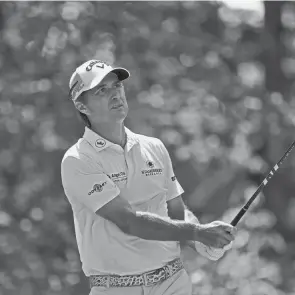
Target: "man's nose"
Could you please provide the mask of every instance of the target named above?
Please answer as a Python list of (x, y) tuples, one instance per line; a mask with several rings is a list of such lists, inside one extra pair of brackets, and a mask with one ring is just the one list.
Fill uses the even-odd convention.
[(112, 93), (111, 94), (112, 100), (116, 100), (120, 99), (121, 95), (119, 90), (117, 89), (112, 89)]

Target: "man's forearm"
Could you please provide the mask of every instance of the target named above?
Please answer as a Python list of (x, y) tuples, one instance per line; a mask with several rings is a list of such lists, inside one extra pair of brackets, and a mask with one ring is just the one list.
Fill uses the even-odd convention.
[[(189, 209), (185, 208), (184, 218), (186, 222), (197, 224), (199, 223), (199, 221), (198, 219)], [(179, 243), (182, 249), (188, 246), (196, 250), (195, 241), (189, 240)]]
[(199, 226), (195, 223), (183, 221), (173, 220), (150, 213), (146, 212), (136, 212), (136, 218), (130, 223), (129, 228), (129, 234), (148, 240), (174, 241), (179, 241), (196, 240), (199, 232)]

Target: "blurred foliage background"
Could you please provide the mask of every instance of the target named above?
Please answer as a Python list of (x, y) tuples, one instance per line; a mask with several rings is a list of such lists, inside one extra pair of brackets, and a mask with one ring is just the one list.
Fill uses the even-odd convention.
[[(0, 96), (0, 140), (0, 295), (77, 295), (89, 293), (88, 284), (82, 272), (75, 240), (71, 209), (62, 190), (60, 175), (60, 163), (65, 150), (83, 134), (83, 124), (79, 121), (71, 102), (67, 98), (69, 78), (76, 67), (88, 59), (96, 58), (128, 68), (133, 76), (124, 84), (131, 111), (125, 124), (135, 132), (161, 138), (169, 149), (177, 177), (185, 190), (184, 200), (203, 222), (219, 219), (229, 222), (245, 200), (249, 198), (269, 170), (278, 160), (294, 139), (295, 109), (295, 6), (293, 2), (275, 1), (262, 3), (264, 12), (231, 8), (219, 2), (30, 2), (0, 2)], [(239, 233), (233, 248), (219, 262), (212, 262), (188, 252), (183, 254), (185, 262), (194, 284), (194, 294), (205, 295), (268, 295), (295, 294), (295, 181), (295, 158), (292, 154), (239, 225)]]

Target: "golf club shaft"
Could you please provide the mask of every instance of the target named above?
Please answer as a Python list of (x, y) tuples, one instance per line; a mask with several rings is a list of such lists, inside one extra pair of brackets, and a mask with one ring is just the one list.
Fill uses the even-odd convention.
[(291, 152), (295, 145), (295, 140), (292, 144), (279, 161), (271, 170), (264, 180), (262, 182), (254, 193), (251, 197), (238, 213), (231, 222), (231, 225), (236, 226), (237, 224), (247, 211), (252, 203), (267, 184), (288, 156)]

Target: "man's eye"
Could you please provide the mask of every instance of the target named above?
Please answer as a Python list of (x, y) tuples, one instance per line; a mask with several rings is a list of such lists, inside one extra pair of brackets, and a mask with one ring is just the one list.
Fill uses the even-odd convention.
[(107, 89), (106, 87), (103, 87), (99, 89), (100, 94), (101, 93), (105, 93)]

